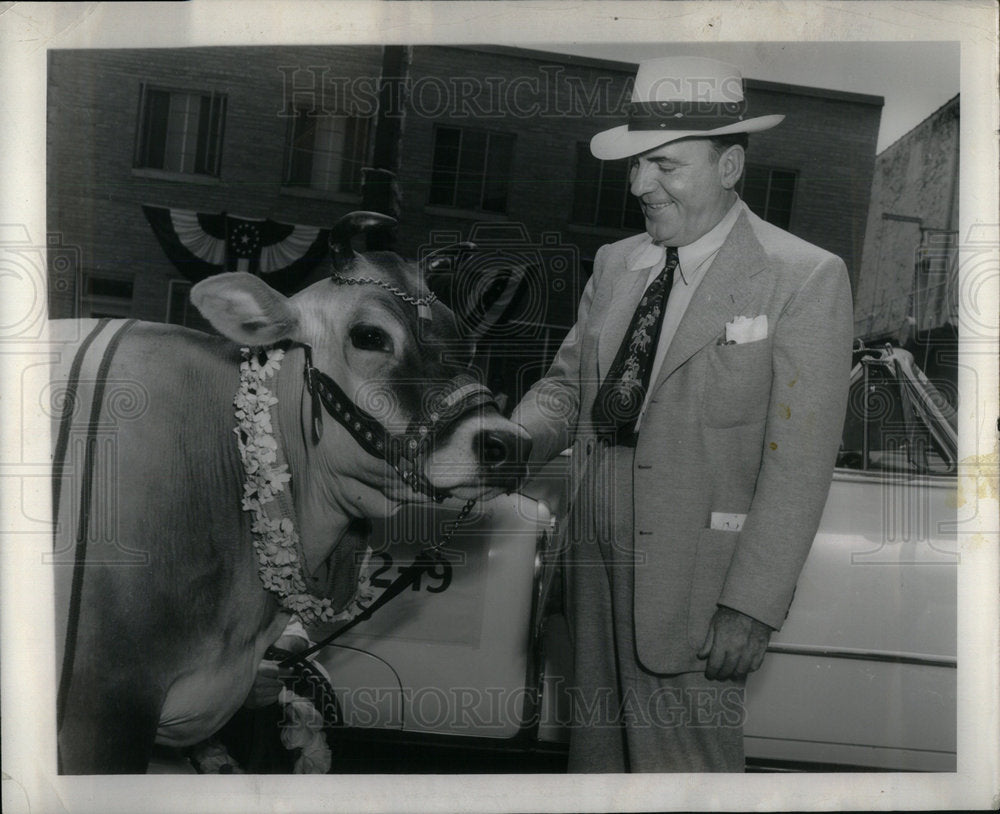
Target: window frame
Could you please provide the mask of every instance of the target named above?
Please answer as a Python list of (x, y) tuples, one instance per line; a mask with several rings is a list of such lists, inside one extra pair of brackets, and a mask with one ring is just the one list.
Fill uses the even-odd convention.
[[(96, 272), (84, 272), (82, 280), (82, 295), (80, 299), (81, 314), (83, 318), (99, 318), (103, 317), (118, 318), (127, 318), (131, 316), (134, 300), (135, 275), (127, 276), (121, 276)], [(106, 283), (128, 287), (128, 294), (120, 295), (105, 293), (94, 293), (95, 283)]]
[[(163, 321), (167, 324), (178, 325), (208, 333), (216, 333), (208, 321), (200, 313), (190, 300), (190, 292), (194, 285), (191, 280), (176, 278), (168, 281), (166, 303)], [(181, 321), (174, 320), (175, 310), (180, 311)], [(189, 319), (193, 315), (194, 319)]]
[[(431, 162), (431, 177), (428, 192), (428, 206), (459, 210), (479, 212), (497, 216), (507, 215), (511, 186), (509, 178), (510, 171), (516, 162), (517, 134), (501, 130), (450, 124), (435, 124), (433, 130)], [(479, 186), (476, 205), (472, 207), (462, 205), (459, 201), (458, 188), (459, 180), (462, 175), (462, 155), (463, 143), (468, 132), (484, 135), (486, 139), (482, 165), (478, 172)], [(459, 132), (459, 140), (454, 167), (446, 171), (453, 176), (448, 202), (433, 199), (437, 183), (435, 178), (438, 174), (439, 134), (444, 130), (453, 130)], [(492, 139), (499, 137), (509, 141), (509, 165), (506, 172), (497, 174), (503, 183), (503, 203), (501, 209), (484, 208), (487, 186), (492, 177), (489, 172), (489, 163), (492, 152)]]
[[(217, 179), (221, 177), (228, 106), (228, 94), (213, 90), (199, 90), (144, 81), (140, 82), (132, 167), (136, 170), (168, 174), (172, 176)], [(149, 160), (149, 136), (147, 107), (151, 92), (165, 93), (171, 96), (178, 95), (194, 96), (209, 100), (209, 121), (206, 127), (206, 163), (212, 158), (212, 142), (214, 138), (214, 158), (206, 172), (198, 169), (198, 152), (200, 148), (201, 126), (194, 134), (195, 147), (194, 156), (195, 169), (189, 170), (152, 165)], [(212, 117), (217, 114), (218, 120), (213, 134)], [(219, 105), (216, 111), (216, 101)]]
[[(295, 108), (293, 115), (288, 116), (285, 131), (281, 191), (325, 197), (346, 196), (357, 196), (361, 194), (364, 179), (362, 171), (368, 160), (372, 137), (372, 118), (343, 112), (312, 114), (318, 109), (313, 106), (302, 105)], [(309, 118), (316, 121), (340, 119), (344, 121), (344, 145), (350, 139), (353, 143), (353, 150), (342, 149), (339, 154), (333, 151), (315, 150), (315, 140), (309, 149), (296, 147), (296, 129), (299, 123)], [(313, 185), (312, 178), (317, 154), (329, 155), (338, 165), (338, 170), (334, 177), (334, 185), (327, 187)], [(296, 152), (309, 154), (308, 180), (294, 180), (293, 175)], [(345, 172), (346, 165), (350, 165), (350, 172)], [(357, 133), (363, 128), (360, 139)]]
[[(637, 199), (630, 193), (629, 166), (630, 158), (607, 161), (594, 158), (589, 154), (589, 142), (576, 142), (576, 160), (574, 193), (571, 208), (571, 223), (579, 227), (627, 232), (641, 231), (645, 229), (645, 223)], [(601, 192), (607, 173), (607, 168), (613, 165), (622, 165), (624, 170), (624, 185), (618, 221), (614, 224), (600, 222), (599, 218), (601, 199)], [(581, 186), (585, 183), (590, 183), (589, 178), (585, 181), (581, 169), (581, 158), (595, 162), (598, 168), (597, 188), (594, 196), (591, 216), (586, 220), (580, 220), (577, 216), (578, 202)], [(630, 203), (634, 208), (631, 214), (637, 218), (635, 223), (628, 223)]]
[[(744, 192), (748, 171), (751, 167), (755, 169), (765, 170), (768, 174), (763, 213), (751, 208), (753, 212), (767, 222), (786, 230), (791, 229), (799, 183), (800, 174), (799, 170), (788, 167), (748, 161), (745, 165), (743, 172), (737, 185), (736, 190), (742, 200), (750, 206), (745, 197)], [(773, 176), (775, 172), (786, 173), (792, 176), (792, 189), (788, 207), (788, 218), (787, 223), (776, 223), (768, 218), (768, 212), (773, 184)]]

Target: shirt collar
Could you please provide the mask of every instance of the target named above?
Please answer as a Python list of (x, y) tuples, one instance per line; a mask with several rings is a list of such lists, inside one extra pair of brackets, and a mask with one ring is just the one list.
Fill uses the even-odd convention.
[[(720, 221), (707, 233), (692, 243), (678, 248), (679, 266), (682, 277), (688, 282), (684, 272), (692, 273), (719, 250), (745, 207), (743, 202), (738, 196), (735, 202)], [(631, 271), (662, 265), (665, 261), (666, 248), (654, 242), (647, 233), (637, 247), (630, 252), (626, 259), (626, 268)]]

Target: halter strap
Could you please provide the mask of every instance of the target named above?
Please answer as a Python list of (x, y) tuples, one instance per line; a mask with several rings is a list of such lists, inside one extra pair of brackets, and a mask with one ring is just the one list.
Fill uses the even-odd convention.
[(414, 420), (403, 434), (392, 433), (380, 421), (354, 402), (332, 378), (313, 366), (311, 346), (303, 345), (305, 352), (305, 382), (313, 401), (313, 441), (318, 441), (322, 433), (322, 419), (319, 406), (342, 426), (366, 452), (389, 463), (405, 483), (415, 490), (430, 497), (439, 503), (448, 496), (435, 488), (423, 473), (421, 463), (435, 437), (471, 411), (490, 405), (498, 407), (492, 392), (469, 374), (461, 373), (450, 379), (448, 391), (431, 409), (426, 421)]

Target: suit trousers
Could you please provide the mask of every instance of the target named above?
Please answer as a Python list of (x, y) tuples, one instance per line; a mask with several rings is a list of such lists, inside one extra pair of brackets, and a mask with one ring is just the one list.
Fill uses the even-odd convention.
[(743, 772), (744, 681), (709, 681), (701, 671), (671, 675), (652, 673), (640, 664), (635, 645), (633, 615), (634, 569), (643, 567), (634, 556), (632, 467), (635, 449), (595, 442), (572, 513), (576, 519), (567, 556), (567, 609), (574, 648), (574, 678), (571, 687), (572, 718), (568, 771), (573, 772)]

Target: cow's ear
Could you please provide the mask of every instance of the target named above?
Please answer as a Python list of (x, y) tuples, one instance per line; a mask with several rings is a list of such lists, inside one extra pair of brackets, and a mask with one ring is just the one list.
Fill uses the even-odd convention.
[(238, 272), (214, 275), (200, 282), (191, 289), (191, 300), (205, 318), (223, 335), (241, 344), (256, 346), (269, 345), (291, 337), (299, 325), (299, 313), (291, 301), (267, 285), (263, 280), (248, 273)]

